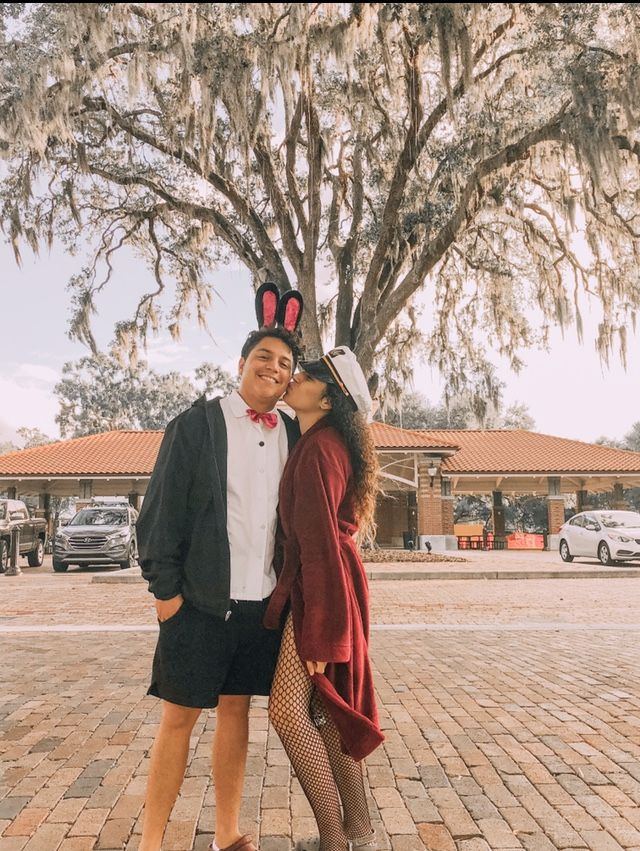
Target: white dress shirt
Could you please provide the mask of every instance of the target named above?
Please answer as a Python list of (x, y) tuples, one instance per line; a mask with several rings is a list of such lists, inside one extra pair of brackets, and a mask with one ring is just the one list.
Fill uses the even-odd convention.
[(260, 423), (254, 423), (246, 413), (248, 406), (236, 390), (220, 402), (225, 420), (228, 444), (227, 467), (227, 526), (230, 548), (230, 596), (232, 600), (261, 600), (269, 596), (276, 584), (273, 562), (279, 483), (288, 455), (287, 432), (280, 415), (275, 411), (278, 421), (276, 427), (271, 429)]

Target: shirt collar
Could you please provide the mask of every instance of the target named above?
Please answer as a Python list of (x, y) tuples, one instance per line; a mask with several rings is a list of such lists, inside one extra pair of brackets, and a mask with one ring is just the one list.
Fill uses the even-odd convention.
[[(249, 406), (242, 397), (237, 390), (233, 390), (229, 396), (229, 405), (231, 412), (236, 418), (240, 418), (246, 416)], [(273, 413), (277, 412), (275, 406), (271, 411)]]

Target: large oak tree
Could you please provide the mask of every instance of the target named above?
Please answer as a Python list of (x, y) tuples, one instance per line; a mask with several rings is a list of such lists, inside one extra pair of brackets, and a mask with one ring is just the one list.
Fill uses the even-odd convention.
[[(206, 271), (240, 259), (256, 284), (266, 279), (301, 290), (308, 306), (303, 329), (308, 349), (319, 350), (323, 328), (336, 343), (351, 344), (368, 372), (383, 364), (390, 378), (406, 374), (407, 352), (422, 339), (425, 355), (455, 382), (490, 349), (517, 364), (524, 347), (545, 341), (551, 325), (580, 324), (580, 292), (595, 294), (604, 309), (596, 344), (605, 360), (618, 345), (624, 358), (627, 329), (639, 303), (639, 24), (637, 4), (421, 3), (394, 4), (35, 3), (1, 5), (0, 142), (8, 167), (1, 184), (1, 222), (16, 250), (60, 238), (69, 248), (90, 240), (96, 258), (72, 280), (73, 334), (95, 348), (90, 322), (98, 293), (109, 284), (115, 252), (128, 245), (148, 261), (156, 286), (116, 328), (120, 350), (134, 351), (136, 341), (164, 323), (175, 334), (189, 308), (203, 318), (211, 300)], [(158, 302), (169, 287), (175, 287), (175, 307), (162, 317)], [(423, 311), (413, 309), (419, 293)]]

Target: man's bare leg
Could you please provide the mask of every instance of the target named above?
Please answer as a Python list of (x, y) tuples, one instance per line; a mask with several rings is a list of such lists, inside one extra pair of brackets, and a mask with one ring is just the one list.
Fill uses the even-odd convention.
[(216, 727), (213, 745), (213, 771), (216, 805), (216, 823), (215, 842), (218, 848), (223, 849), (237, 841), (242, 835), (239, 825), (239, 817), (243, 791), (248, 743), (250, 696), (221, 695), (216, 712)]
[(138, 851), (159, 851), (166, 826), (183, 781), (187, 762), (191, 732), (201, 710), (180, 706), (163, 700), (161, 721), (153, 746), (146, 794), (142, 836)]

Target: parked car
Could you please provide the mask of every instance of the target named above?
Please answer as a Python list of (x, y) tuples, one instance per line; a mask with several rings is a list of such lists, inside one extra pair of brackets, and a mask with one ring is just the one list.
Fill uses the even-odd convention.
[(135, 529), (137, 513), (130, 504), (94, 504), (78, 511), (68, 524), (61, 527), (56, 533), (53, 544), (53, 568), (55, 572), (65, 572), (70, 565), (86, 565), (91, 564), (110, 565), (117, 564), (123, 569), (134, 566), (137, 556), (137, 547)]
[(559, 552), (563, 561), (570, 562), (576, 557), (584, 557), (597, 558), (604, 566), (634, 559), (640, 559), (640, 513), (626, 510), (593, 510), (579, 513), (570, 518), (560, 529)]
[(29, 566), (41, 566), (43, 562), (45, 546), (47, 541), (46, 519), (31, 517), (26, 504), (20, 500), (0, 499), (0, 573), (4, 573), (8, 567), (11, 549), (11, 531), (16, 528), (20, 529), (19, 548), (19, 555), (27, 558)]

